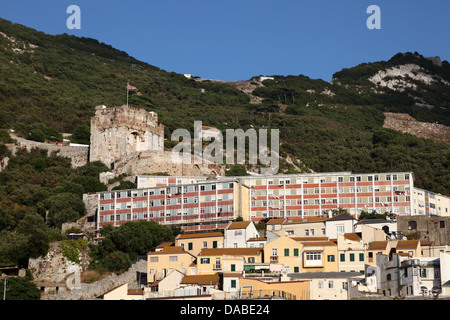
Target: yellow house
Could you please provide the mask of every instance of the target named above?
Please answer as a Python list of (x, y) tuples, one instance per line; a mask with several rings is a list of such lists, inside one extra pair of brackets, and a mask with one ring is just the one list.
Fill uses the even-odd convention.
[(263, 252), (262, 248), (217, 248), (215, 249), (203, 249), (197, 257), (197, 270), (198, 274), (208, 274), (220, 272), (243, 272), (245, 263), (259, 263), (263, 262)]
[(290, 300), (310, 300), (310, 281), (293, 281), (271, 282), (265, 282), (257, 279), (239, 278), (239, 286), (244, 297), (260, 298), (265, 299), (263, 298), (269, 299), (272, 297), (279, 297)]
[(422, 253), (421, 242), (418, 240), (398, 240), (396, 246), (396, 253), (401, 256), (414, 257), (422, 257)]
[(339, 267), (339, 271), (344, 272), (357, 272), (364, 273), (365, 267), (365, 262), (366, 256), (365, 252), (366, 244), (364, 244), (361, 237), (356, 233), (347, 233), (343, 234), (337, 234), (338, 255)]
[(314, 240), (304, 240), (304, 238), (293, 238), (286, 236), (281, 236), (270, 242), (264, 246), (264, 261), (272, 263), (282, 264), (284, 269), (287, 273), (310, 272), (325, 272), (338, 271), (337, 252), (337, 245), (333, 242), (326, 239)]
[(377, 264), (376, 259), (376, 255), (378, 254), (382, 254), (387, 255), (390, 253), (391, 249), (391, 245), (390, 241), (373, 241), (368, 244), (368, 246), (366, 250), (366, 264), (369, 265), (376, 266)]
[(302, 266), (302, 262), (301, 253), (303, 248), (302, 243), (290, 237), (286, 236), (281, 236), (268, 243), (264, 246), (264, 262), (269, 263), (282, 264), (284, 269), (288, 272), (301, 272)]
[(184, 274), (196, 274), (196, 267), (194, 263), (196, 258), (195, 256), (186, 251), (182, 247), (174, 246), (166, 246), (161, 251), (149, 252), (147, 255), (147, 280), (149, 283), (163, 279), (174, 270), (178, 270)]
[(175, 241), (175, 246), (180, 246), (184, 248), (184, 250), (190, 253), (195, 256), (199, 254), (202, 249), (209, 248), (223, 248), (224, 240), (224, 236), (222, 232), (207, 232), (205, 233), (178, 234)]
[(332, 241), (302, 241), (303, 247), (302, 257), (303, 261), (303, 272), (335, 272), (339, 270), (337, 256), (338, 252), (337, 245)]
[(143, 294), (144, 294), (142, 289), (129, 289), (128, 287), (128, 283), (124, 284), (114, 288), (111, 290), (103, 294), (103, 300), (143, 300)]

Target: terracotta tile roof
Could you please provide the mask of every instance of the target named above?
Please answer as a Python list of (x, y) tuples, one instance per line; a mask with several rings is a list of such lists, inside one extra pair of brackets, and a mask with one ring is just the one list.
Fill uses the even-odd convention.
[(169, 246), (173, 246), (174, 244), (174, 242), (163, 242), (159, 244), (156, 248), (163, 248)]
[(323, 222), (325, 221), (329, 218), (325, 217), (303, 217), (305, 218), (297, 217), (299, 218), (291, 217), (293, 218), (288, 218), (290, 219), (286, 221), (286, 224), (297, 224), (306, 223)]
[(433, 241), (427, 240), (420, 240), (421, 247), (422, 246), (431, 246), (433, 243)]
[(185, 251), (183, 247), (179, 246), (165, 246), (161, 251), (153, 252), (149, 252), (147, 255), (167, 254), (172, 253), (186, 253), (190, 254), (186, 251)]
[(330, 241), (302, 241), (301, 243), (305, 246), (335, 246), (336, 244), (334, 242)]
[(269, 224), (280, 224), (284, 222), (286, 220), (283, 218), (273, 218), (275, 219), (271, 219), (266, 223)]
[(370, 242), (367, 250), (382, 250), (386, 249), (387, 245), (388, 242), (386, 241), (372, 241), (374, 242)]
[(418, 247), (419, 241), (420, 240), (399, 240), (397, 243), (396, 248), (399, 249), (414, 249)]
[(225, 277), (242, 277), (243, 273), (237, 272), (238, 273), (233, 273), (229, 272), (231, 273), (224, 273), (222, 274), (224, 278)]
[(256, 238), (251, 238), (246, 241), (264, 241), (268, 240), (264, 237), (254, 237)]
[(237, 222), (233, 222), (229, 225), (227, 229), (243, 229), (247, 228), (247, 226), (251, 223), (248, 221), (239, 221)]
[(128, 289), (128, 295), (141, 295), (143, 294), (143, 290), (141, 289)]
[(292, 239), (298, 241), (302, 242), (311, 241), (327, 241), (330, 239), (327, 237), (292, 237)]
[(209, 249), (205, 248), (200, 251), (199, 256), (206, 256), (227, 255), (257, 255), (261, 254), (262, 250), (262, 248), (219, 248)]
[(220, 276), (216, 273), (217, 274), (203, 275), (186, 275), (184, 276), (182, 282), (181, 280), (181, 284), (188, 284), (209, 285), (214, 285), (219, 284), (220, 280)]
[(359, 242), (361, 239), (361, 237), (356, 233), (345, 233), (344, 236), (344, 238), (352, 241), (356, 241)]
[(191, 239), (197, 238), (216, 237), (223, 237), (223, 233), (221, 232), (207, 232), (205, 233), (201, 233), (181, 234), (177, 236), (177, 239)]

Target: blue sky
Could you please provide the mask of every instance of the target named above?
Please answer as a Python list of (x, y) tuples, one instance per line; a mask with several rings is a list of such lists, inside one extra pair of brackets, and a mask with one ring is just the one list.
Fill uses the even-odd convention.
[[(2, 0), (0, 7), (0, 17), (51, 34), (60, 34), (64, 33), (93, 38), (126, 52), (135, 58), (168, 71), (187, 73), (209, 79), (234, 80), (245, 80), (257, 75), (304, 75), (330, 81), (334, 72), (362, 63), (389, 59), (398, 52), (416, 51), (425, 56), (440, 56), (442, 60), (450, 61), (450, 0), (278, 0), (229, 0), (225, 1), (209, 0), (139, 0), (129, 1), (79, 0), (13, 0)], [(69, 16), (65, 11), (69, 5), (78, 5), (81, 10), (81, 30), (69, 30), (65, 24)], [(365, 24), (370, 15), (366, 11), (370, 5), (378, 5), (381, 11), (381, 30), (369, 30)]]

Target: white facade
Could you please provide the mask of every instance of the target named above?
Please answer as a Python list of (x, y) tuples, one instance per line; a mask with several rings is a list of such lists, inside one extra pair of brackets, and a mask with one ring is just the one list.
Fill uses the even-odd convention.
[(353, 228), (356, 222), (356, 220), (350, 216), (344, 213), (336, 216), (330, 219), (325, 221), (325, 228), (326, 236), (330, 239), (336, 239), (338, 234), (352, 233), (354, 228)]
[(259, 234), (253, 222), (232, 222), (224, 229), (224, 240), (225, 248), (244, 248), (248, 247), (247, 241), (251, 238), (259, 237)]
[(435, 193), (422, 189), (418, 188), (414, 188), (413, 197), (413, 215), (429, 215), (446, 216), (450, 216), (450, 197), (445, 196), (441, 194)]

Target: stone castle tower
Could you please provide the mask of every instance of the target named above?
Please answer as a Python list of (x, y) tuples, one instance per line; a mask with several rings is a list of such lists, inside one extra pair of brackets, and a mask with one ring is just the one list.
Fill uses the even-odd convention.
[(158, 115), (153, 112), (148, 112), (142, 109), (124, 106), (109, 108), (103, 106), (96, 106), (95, 116), (91, 118), (91, 138), (90, 161), (100, 161), (104, 163), (113, 170), (118, 162), (133, 153), (147, 151), (164, 151), (164, 126), (158, 123)]
[(164, 150), (164, 126), (158, 123), (158, 115), (154, 112), (148, 112), (142, 109), (125, 106), (121, 106), (108, 108), (104, 106), (96, 106), (95, 114), (91, 119), (91, 130), (89, 161), (100, 161), (110, 168), (110, 172), (101, 174), (106, 182), (109, 179), (124, 173), (130, 176), (157, 173), (164, 173), (174, 176), (224, 175), (224, 166), (211, 163), (194, 164), (194, 159), (189, 163), (173, 163), (171, 151)]

